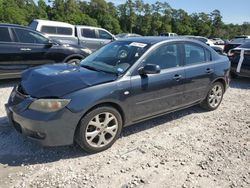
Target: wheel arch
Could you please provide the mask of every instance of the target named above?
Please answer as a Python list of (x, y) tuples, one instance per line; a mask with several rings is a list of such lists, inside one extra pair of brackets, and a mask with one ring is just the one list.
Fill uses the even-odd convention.
[(215, 79), (212, 83), (213, 85), (215, 82), (219, 82), (222, 83), (224, 88), (224, 93), (226, 91), (227, 87), (227, 83), (224, 78), (219, 78)]
[(75, 139), (75, 136), (81, 121), (84, 116), (93, 110), (99, 107), (106, 106), (111, 107), (115, 109), (120, 113), (122, 120), (122, 126), (124, 126), (125, 122), (125, 114), (123, 108), (121, 107), (122, 106), (114, 102), (102, 102), (97, 104), (96, 104), (87, 110), (81, 117), (75, 129), (74, 137)]
[(80, 60), (85, 58), (85, 56), (78, 54), (73, 54), (68, 56), (62, 61), (66, 63), (67, 62), (70, 60), (75, 59), (79, 59)]

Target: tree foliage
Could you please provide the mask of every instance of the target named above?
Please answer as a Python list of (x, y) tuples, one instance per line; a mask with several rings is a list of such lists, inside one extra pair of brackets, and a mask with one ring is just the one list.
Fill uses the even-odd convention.
[(62, 21), (78, 25), (84, 25), (99, 26), (109, 30), (114, 33), (125, 32), (132, 32), (144, 35), (158, 35), (167, 32), (174, 32), (180, 35), (197, 35), (211, 37), (231, 38), (237, 35), (250, 35), (250, 23), (246, 22), (240, 25), (236, 24), (225, 24), (219, 10), (215, 10), (208, 14), (203, 12), (199, 13), (188, 14), (184, 9), (174, 9), (166, 2), (157, 1), (153, 4), (144, 3), (144, 0), (126, 0), (124, 4), (116, 6), (112, 3), (104, 0), (90, 0), (86, 1), (78, 0), (50, 0), (48, 5), (44, 0), (39, 0), (34, 2), (33, 0), (0, 0), (0, 22), (13, 23), (18, 24), (27, 25), (34, 19), (45, 19)]

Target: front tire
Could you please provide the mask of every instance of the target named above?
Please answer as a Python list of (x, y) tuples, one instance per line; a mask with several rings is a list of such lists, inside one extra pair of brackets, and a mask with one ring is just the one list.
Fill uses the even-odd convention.
[(220, 82), (216, 82), (212, 84), (212, 86), (209, 91), (205, 100), (201, 103), (201, 107), (202, 107), (207, 110), (211, 111), (217, 109), (221, 103), (222, 101), (225, 90), (225, 89), (222, 83)]
[(106, 149), (110, 148), (120, 135), (122, 128), (122, 118), (120, 114), (117, 110), (112, 107), (107, 106), (103, 106), (95, 109), (91, 111), (82, 118), (78, 127), (76, 134), (76, 141), (80, 146), (82, 148), (86, 151), (90, 153), (94, 153), (106, 150)]

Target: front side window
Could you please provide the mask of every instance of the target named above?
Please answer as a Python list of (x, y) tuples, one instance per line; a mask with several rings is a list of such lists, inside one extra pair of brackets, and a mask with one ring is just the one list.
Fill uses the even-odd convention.
[(150, 44), (136, 42), (124, 41), (117, 41), (109, 44), (103, 47), (90, 55), (81, 62), (81, 66), (92, 70), (99, 71), (116, 74), (122, 74), (126, 72), (145, 52), (150, 46)]
[(48, 39), (39, 34), (28, 30), (16, 28), (15, 31), (16, 34), (19, 42), (24, 43), (29, 43), (40, 44), (44, 44), (48, 43)]
[(200, 46), (192, 44), (186, 44), (184, 45), (185, 53), (185, 61), (186, 65), (201, 63), (206, 62), (206, 57), (204, 49), (202, 46)]
[(159, 47), (151, 53), (150, 54), (144, 61), (144, 65), (149, 64), (154, 64), (159, 65), (161, 69), (165, 69), (172, 68), (180, 66), (180, 55), (178, 47), (178, 44), (166, 44), (164, 45)]
[(12, 41), (10, 36), (9, 31), (7, 27), (0, 27), (0, 42), (11, 42)]
[(82, 30), (81, 28), (81, 33), (83, 37), (90, 38), (96, 38), (95, 30), (93, 29), (83, 28)]
[(110, 34), (103, 30), (98, 30), (99, 32), (99, 38), (104, 39), (106, 39), (111, 40), (112, 38), (112, 36)]
[(56, 29), (56, 27), (50, 26), (42, 26), (41, 31), (41, 32), (49, 34), (57, 34)]

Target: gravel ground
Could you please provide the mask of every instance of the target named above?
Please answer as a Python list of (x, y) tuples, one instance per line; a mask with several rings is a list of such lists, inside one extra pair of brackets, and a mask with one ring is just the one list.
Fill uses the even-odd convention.
[(120, 139), (108, 150), (97, 154), (89, 155), (82, 151), (77, 146), (49, 148), (43, 148), (20, 136), (8, 124), (5, 115), (3, 104), (7, 102), (8, 96), (15, 82), (0, 83), (0, 187), (96, 187), (124, 187), (194, 187), (250, 187), (250, 97), (250, 79), (238, 79), (231, 82), (231, 86), (225, 95), (221, 106), (216, 111), (207, 112), (198, 107), (194, 107), (167, 115), (129, 127), (124, 130)]

